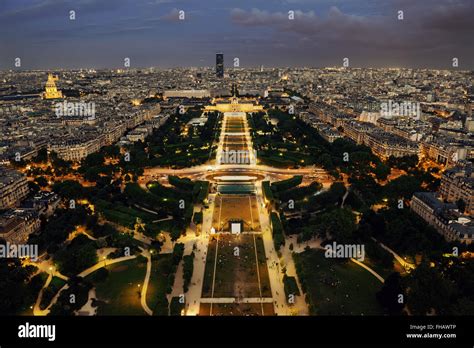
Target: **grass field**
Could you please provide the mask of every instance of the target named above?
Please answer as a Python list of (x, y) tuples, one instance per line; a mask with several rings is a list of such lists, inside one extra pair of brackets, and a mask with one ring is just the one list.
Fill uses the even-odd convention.
[(302, 253), (293, 255), (296, 265), (299, 277), (305, 292), (308, 296), (311, 303), (311, 314), (316, 315), (381, 315), (383, 312), (376, 299), (375, 295), (380, 289), (382, 285), (374, 276), (364, 269), (349, 261), (345, 260), (329, 259), (324, 257), (324, 251), (316, 250), (312, 249)]
[(96, 285), (96, 295), (99, 302), (98, 311), (98, 315), (146, 315), (140, 303), (140, 291), (145, 277), (146, 269), (146, 264), (141, 257), (108, 266), (109, 274), (106, 280)]
[[(220, 234), (219, 239), (217, 253), (217, 263), (215, 258), (216, 254), (217, 237), (211, 237), (209, 244), (203, 286), (202, 297), (260, 297), (259, 278), (262, 293), (262, 297), (271, 297), (271, 292), (262, 240), (256, 237), (257, 252), (257, 256), (259, 260), (259, 269), (257, 273), (257, 263), (255, 253), (254, 238), (254, 234), (242, 234), (238, 236), (227, 234)], [(212, 293), (212, 284), (214, 278), (214, 293)], [(237, 247), (238, 256), (234, 255)], [(216, 273), (214, 277), (214, 266), (215, 265)]]

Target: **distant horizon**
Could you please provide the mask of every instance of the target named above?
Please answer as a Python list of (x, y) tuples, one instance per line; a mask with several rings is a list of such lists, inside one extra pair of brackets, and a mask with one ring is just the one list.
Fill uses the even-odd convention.
[[(212, 70), (216, 68), (213, 66), (177, 66), (171, 67), (149, 66), (144, 66), (142, 67), (133, 67), (129, 68), (117, 67), (99, 67), (63, 68), (48, 68), (26, 69), (17, 68), (15, 69), (0, 69), (0, 72), (49, 72), (94, 70), (98, 71), (105, 70), (109, 71), (116, 70), (130, 71), (152, 69), (164, 70), (181, 69), (207, 69)], [(363, 67), (353, 66), (344, 68), (340, 66), (263, 66), (263, 70), (270, 69), (322, 69), (361, 70), (424, 70), (462, 72), (474, 72), (474, 69), (452, 68), (409, 67), (395, 67), (391, 66), (383, 67)], [(260, 66), (253, 66), (234, 68), (225, 66), (225, 72), (229, 70), (235, 70), (260, 69)]]

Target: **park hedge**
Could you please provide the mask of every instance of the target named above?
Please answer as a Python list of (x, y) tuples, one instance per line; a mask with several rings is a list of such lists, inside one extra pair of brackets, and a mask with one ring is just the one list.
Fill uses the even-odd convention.
[(275, 182), (274, 181), (271, 185), (272, 190), (275, 192), (280, 192), (288, 190), (292, 188), (296, 187), (302, 183), (302, 176), (300, 175), (296, 175), (289, 179), (284, 180)]
[(209, 190), (209, 181), (199, 181), (197, 182), (200, 186), (200, 188), (199, 193), (196, 199), (197, 202), (201, 202), (202, 203), (207, 198)]
[(168, 177), (169, 183), (177, 188), (182, 190), (189, 191), (193, 190), (194, 184), (195, 183), (188, 178), (181, 178), (177, 176), (173, 176), (171, 175), (169, 176)]
[(274, 198), (272, 190), (271, 190), (269, 181), (263, 181), (262, 184), (262, 189), (264, 197), (270, 202), (274, 202)]
[(285, 293), (287, 302), (288, 302), (290, 294), (291, 295), (296, 296), (300, 295), (300, 293), (296, 280), (297, 279), (293, 276), (289, 276), (285, 274), (283, 278), (284, 288)]
[(185, 255), (183, 258), (183, 278), (184, 282), (183, 286), (184, 292), (187, 292), (190, 284), (193, 273), (194, 267), (194, 252), (189, 255)]
[(272, 232), (274, 241), (275, 249), (279, 250), (281, 246), (285, 244), (285, 242), (282, 224), (278, 215), (276, 212), (271, 212), (270, 216), (270, 220), (272, 228)]

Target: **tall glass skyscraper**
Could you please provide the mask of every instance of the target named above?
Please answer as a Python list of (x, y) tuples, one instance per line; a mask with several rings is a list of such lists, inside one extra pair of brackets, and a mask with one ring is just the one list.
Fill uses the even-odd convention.
[(221, 78), (224, 77), (224, 57), (223, 53), (216, 53), (216, 76)]

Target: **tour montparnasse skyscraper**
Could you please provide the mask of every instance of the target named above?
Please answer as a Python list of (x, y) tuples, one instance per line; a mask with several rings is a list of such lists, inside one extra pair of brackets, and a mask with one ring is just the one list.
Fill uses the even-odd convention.
[(220, 52), (218, 53), (216, 53), (216, 76), (221, 78), (224, 77), (224, 54)]

